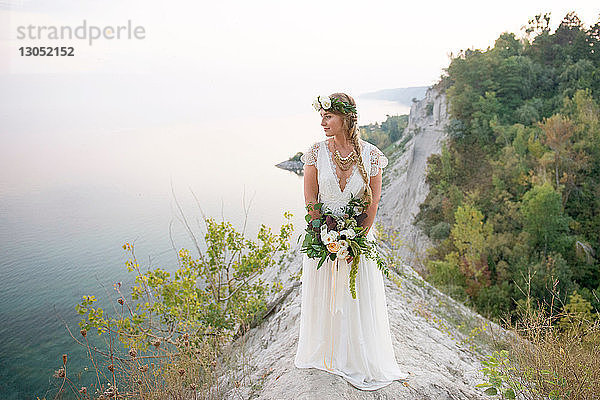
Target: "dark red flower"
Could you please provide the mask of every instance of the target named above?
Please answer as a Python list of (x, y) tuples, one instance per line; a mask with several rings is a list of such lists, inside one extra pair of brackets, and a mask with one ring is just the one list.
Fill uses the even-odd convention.
[(364, 212), (362, 213), (356, 217), (357, 224), (358, 226), (362, 226), (363, 222), (366, 220), (367, 216), (368, 215)]
[(328, 228), (328, 231), (335, 230), (336, 230), (337, 226), (337, 223), (335, 219), (329, 215), (327, 215), (326, 218), (325, 222)]

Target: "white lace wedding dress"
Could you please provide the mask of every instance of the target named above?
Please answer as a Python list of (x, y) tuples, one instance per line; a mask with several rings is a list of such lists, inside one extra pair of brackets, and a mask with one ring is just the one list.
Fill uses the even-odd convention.
[[(295, 362), (297, 368), (317, 368), (340, 376), (357, 388), (364, 390), (375, 390), (388, 385), (393, 381), (407, 378), (408, 374), (401, 371), (395, 358), (390, 329), (382, 274), (375, 262), (363, 256), (360, 260), (356, 280), (356, 299), (352, 298), (349, 287), (349, 263), (340, 261), (336, 270), (336, 262), (328, 260), (317, 270), (318, 259), (309, 258), (304, 253), (302, 271), (302, 297), (299, 339)], [(330, 150), (325, 140), (312, 145), (301, 159), (305, 164), (315, 165), (318, 171), (319, 201), (335, 213), (341, 214), (341, 208), (350, 200), (350, 194), (356, 197), (363, 195), (365, 184), (356, 164), (342, 191)], [(376, 146), (361, 140), (363, 163), (369, 177), (377, 175), (387, 164), (388, 160)], [(368, 240), (374, 240), (374, 229), (369, 229)]]

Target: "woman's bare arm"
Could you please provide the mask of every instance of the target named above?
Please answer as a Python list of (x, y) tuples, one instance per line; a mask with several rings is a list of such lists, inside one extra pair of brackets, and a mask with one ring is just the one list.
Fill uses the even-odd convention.
[[(317, 168), (313, 165), (306, 165), (304, 169), (304, 187), (305, 205), (312, 204), (316, 204), (318, 200), (318, 191)], [(309, 212), (313, 219), (319, 218), (321, 213), (317, 210)]]
[(372, 202), (367, 208), (366, 212), (367, 216), (365, 220), (362, 225), (366, 228), (366, 234), (370, 230), (375, 218), (379, 203), (381, 194), (382, 184), (382, 170), (380, 169), (378, 175), (370, 177), (370, 185), (372, 192)]

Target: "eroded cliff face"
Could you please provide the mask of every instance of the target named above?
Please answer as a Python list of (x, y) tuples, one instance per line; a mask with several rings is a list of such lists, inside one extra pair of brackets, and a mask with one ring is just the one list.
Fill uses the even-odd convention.
[[(264, 272), (262, 279), (282, 282), (284, 289), (272, 298), (273, 309), (258, 327), (252, 329), (232, 345), (229, 352), (231, 358), (224, 363), (231, 370), (222, 376), (218, 389), (228, 399), (436, 399), (486, 399), (485, 394), (474, 386), (483, 381), (480, 360), (491, 351), (490, 345), (492, 337), (506, 340), (506, 333), (499, 327), (439, 291), (422, 279), (410, 263), (415, 251), (404, 250), (405, 262), (398, 265), (393, 280), (384, 279), (390, 324), (396, 358), (401, 368), (410, 374), (407, 381), (396, 381), (384, 388), (372, 392), (358, 390), (339, 377), (320, 370), (295, 368), (294, 361), (297, 346), (301, 299), (300, 275), (302, 254), (296, 248), (279, 266)], [(385, 172), (390, 178), (384, 187), (377, 220), (398, 229), (420, 252), (429, 246), (427, 239), (411, 223), (429, 189), (424, 182), (426, 161), (429, 155), (440, 150), (447, 115), (444, 95), (430, 89), (423, 100), (412, 105), (406, 134), (413, 134), (412, 138), (405, 144), (405, 150), (392, 159)]]
[(431, 87), (426, 93), (425, 98), (411, 106), (408, 125), (404, 132), (403, 136), (396, 144), (397, 148), (401, 143), (405, 143), (403, 147), (398, 149), (392, 156), (388, 168), (384, 171), (385, 180), (377, 216), (379, 222), (396, 230), (404, 242), (400, 254), (404, 262), (421, 272), (421, 259), (424, 253), (431, 245), (429, 240), (413, 223), (414, 217), (419, 211), (419, 206), (425, 199), (429, 191), (428, 185), (425, 181), (427, 160), (430, 155), (440, 153), (442, 144), (446, 139), (445, 127), (449, 118), (447, 110), (446, 96)]

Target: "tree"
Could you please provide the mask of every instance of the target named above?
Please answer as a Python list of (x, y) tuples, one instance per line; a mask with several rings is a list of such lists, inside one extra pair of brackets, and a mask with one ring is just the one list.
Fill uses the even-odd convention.
[(554, 43), (560, 46), (568, 57), (574, 62), (583, 59), (590, 59), (594, 58), (594, 50), (592, 38), (588, 33), (579, 17), (573, 12), (569, 12), (562, 20), (554, 35)]
[(559, 326), (563, 329), (574, 329), (578, 332), (586, 332), (598, 317), (598, 314), (594, 312), (593, 308), (590, 302), (584, 299), (575, 289), (569, 297), (569, 302), (564, 307), (564, 316), (559, 321)]
[(520, 55), (523, 49), (522, 43), (516, 38), (514, 33), (503, 32), (496, 40), (494, 46), (493, 52), (497, 53), (500, 57), (504, 58), (512, 56)]
[(555, 183), (558, 188), (560, 184), (559, 179), (560, 159), (569, 151), (570, 145), (570, 139), (573, 134), (573, 125), (568, 117), (564, 117), (559, 114), (556, 114), (548, 119), (545, 119), (540, 125), (546, 135), (544, 143), (550, 147), (554, 151), (555, 177)]
[(562, 95), (566, 97), (572, 97), (577, 90), (582, 90), (589, 89), (593, 91), (600, 89), (600, 85), (598, 82), (598, 74), (600, 70), (595, 66), (593, 62), (587, 59), (581, 59), (574, 63), (566, 66), (563, 71), (559, 76), (559, 90)]
[(568, 232), (568, 218), (563, 215), (561, 204), (561, 197), (547, 181), (543, 184), (532, 188), (523, 196), (521, 211), (523, 215), (523, 222), (524, 230), (529, 233), (532, 242), (532, 246), (539, 246), (543, 247), (543, 254), (546, 255), (549, 249), (558, 249), (560, 244), (560, 236)]
[(579, 32), (583, 31), (584, 27), (581, 21), (577, 15), (573, 12), (569, 12), (562, 20), (554, 35), (555, 43), (563, 46), (572, 44), (575, 40)]
[(526, 35), (530, 38), (535, 37), (541, 34), (548, 33), (550, 29), (549, 25), (551, 13), (546, 13), (544, 14), (539, 14), (534, 17), (528, 21), (528, 24), (525, 28), (524, 26)]
[(511, 56), (501, 60), (498, 64), (498, 68), (495, 71), (495, 81), (498, 83), (497, 96), (502, 105), (502, 120), (510, 123), (515, 122), (513, 115), (516, 109), (523, 104), (524, 101), (532, 97), (538, 81), (539, 70), (534, 64), (529, 57), (521, 56)]
[(493, 231), (493, 227), (489, 222), (483, 223), (483, 214), (471, 205), (466, 205), (458, 207), (455, 213), (455, 223), (451, 231), (451, 236), (454, 244), (458, 251), (458, 264), (461, 271), (467, 281), (467, 293), (472, 296), (476, 296), (482, 286), (490, 286), (490, 274), (487, 262), (487, 258), (488, 250)]

